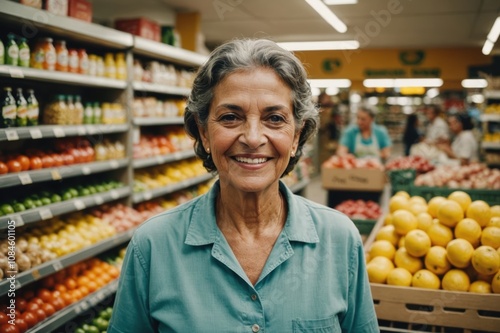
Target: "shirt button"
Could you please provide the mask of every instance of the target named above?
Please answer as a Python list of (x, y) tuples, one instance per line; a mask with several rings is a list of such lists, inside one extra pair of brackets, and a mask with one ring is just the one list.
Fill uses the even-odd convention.
[(258, 297), (257, 296), (256, 294), (252, 294), (251, 297), (252, 301), (256, 301)]
[(252, 324), (252, 332), (256, 333), (260, 331), (260, 326), (258, 324), (254, 324), (253, 326)]

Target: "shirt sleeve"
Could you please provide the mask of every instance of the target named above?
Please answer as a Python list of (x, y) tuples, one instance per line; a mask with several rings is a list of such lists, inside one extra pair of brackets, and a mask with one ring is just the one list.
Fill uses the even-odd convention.
[(379, 332), (378, 323), (375, 311), (366, 268), (364, 254), (361, 239), (356, 242), (356, 248), (351, 252), (350, 275), (350, 280), (348, 296), (348, 309), (342, 321), (342, 332), (353, 332), (370, 333)]
[(145, 260), (138, 248), (132, 240), (128, 247), (122, 268), (117, 292), (113, 309), (113, 314), (107, 332), (112, 333), (145, 332), (156, 332), (155, 325), (153, 320), (150, 315), (149, 306), (149, 288), (148, 290), (149, 273)]
[(381, 126), (377, 126), (375, 134), (376, 132), (378, 143), (379, 141), (380, 149), (382, 149), (388, 147), (389, 147), (393, 144), (392, 143), (391, 139), (385, 127)]
[(354, 145), (355, 145), (354, 141), (355, 135), (355, 133), (352, 127), (348, 127), (342, 134), (340, 141), (340, 144), (348, 148), (349, 153), (353, 153), (355, 149)]

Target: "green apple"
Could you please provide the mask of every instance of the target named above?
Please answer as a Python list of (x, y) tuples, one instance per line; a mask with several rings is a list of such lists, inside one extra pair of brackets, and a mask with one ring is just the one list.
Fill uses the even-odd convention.
[(21, 203), (18, 202), (13, 205), (13, 208), (15, 212), (21, 212), (26, 210), (25, 206)]
[(53, 194), (50, 198), (53, 203), (60, 202), (62, 201), (62, 197), (58, 194), (57, 193)]
[(79, 196), (87, 196), (91, 194), (89, 189), (85, 188), (83, 188), (79, 190)]
[(73, 197), (72, 193), (69, 191), (65, 191), (64, 193), (63, 191), (62, 198), (63, 201), (72, 199)]
[(69, 188), (68, 190), (71, 194), (74, 197), (78, 197), (78, 192), (76, 188)]
[(3, 214), (7, 215), (9, 214), (13, 214), (15, 212), (12, 206), (8, 204), (4, 204), (0, 206), (0, 210), (1, 210)]
[(97, 193), (105, 192), (106, 190), (104, 186), (99, 184), (95, 186)]
[(91, 194), (96, 194), (97, 192), (95, 186), (91, 185), (87, 186), (87, 188)]
[(39, 200), (41, 200), (43, 206), (46, 205), (50, 205), (52, 202), (50, 198), (48, 197), (43, 197)]
[(24, 205), (26, 209), (32, 209), (36, 207), (35, 203), (34, 202), (31, 198), (27, 198), (23, 201), (23, 205)]

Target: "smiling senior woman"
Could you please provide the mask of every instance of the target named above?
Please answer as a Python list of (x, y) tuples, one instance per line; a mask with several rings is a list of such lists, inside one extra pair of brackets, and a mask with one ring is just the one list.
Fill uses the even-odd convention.
[(295, 56), (269, 40), (234, 40), (217, 48), (197, 74), (185, 112), (185, 129), (195, 140), (195, 150), (208, 170), (218, 174), (219, 179), (208, 193), (149, 219), (135, 233), (129, 245), (124, 262), (109, 332), (347, 332), (379, 332), (368, 282), (361, 238), (353, 223), (343, 214), (293, 194), (279, 179), (291, 171), (302, 154), (303, 145), (316, 132), (318, 115), (311, 98), (311, 93), (304, 68)]

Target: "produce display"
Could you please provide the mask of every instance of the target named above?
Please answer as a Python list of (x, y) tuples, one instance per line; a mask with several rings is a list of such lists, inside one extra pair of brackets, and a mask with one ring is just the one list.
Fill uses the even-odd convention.
[(425, 174), (418, 175), (415, 180), (414, 184), (417, 186), (441, 187), (470, 189), (500, 189), (500, 170), (496, 169), (491, 169), (482, 164), (476, 163), (464, 166), (439, 166), (434, 170)]
[(0, 279), (8, 277), (7, 271), (20, 273), (40, 264), (51, 260), (57, 257), (55, 253), (44, 247), (37, 241), (28, 241), (29, 238), (24, 236), (16, 239), (16, 249), (15, 251), (16, 261), (12, 262), (13, 267), (9, 264), (8, 260), (9, 244), (7, 240), (2, 240), (0, 243)]
[(355, 168), (378, 169), (382, 170), (385, 168), (377, 158), (370, 157), (362, 158), (356, 158), (353, 154), (349, 154), (344, 156), (333, 155), (322, 164), (323, 167), (332, 168), (336, 168), (351, 169)]
[(108, 307), (105, 309), (100, 311), (95, 318), (91, 320), (88, 324), (84, 324), (74, 330), (74, 333), (106, 333), (113, 311), (112, 307)]
[(484, 111), (485, 114), (500, 114), (500, 104), (496, 103), (492, 103), (488, 105), (487, 105)]
[(199, 159), (192, 158), (164, 165), (139, 170), (134, 173), (134, 185), (133, 192), (141, 192), (147, 190), (163, 187), (177, 183), (181, 181), (196, 177), (201, 175), (206, 174), (206, 170)]
[(134, 144), (133, 151), (133, 155), (136, 159), (149, 157), (163, 155), (179, 151), (193, 150), (193, 141), (185, 132), (181, 127), (170, 127), (159, 134), (150, 134), (146, 133), (141, 135), (138, 143)]
[(179, 117), (183, 116), (186, 104), (186, 99), (176, 99), (160, 100), (155, 97), (136, 97), (133, 102), (132, 111), (134, 117)]
[(382, 214), (382, 210), (380, 206), (376, 202), (369, 200), (366, 201), (362, 200), (353, 200), (349, 199), (342, 202), (334, 207), (337, 210), (347, 215), (352, 219), (369, 220), (377, 220)]
[(122, 187), (124, 184), (118, 181), (110, 180), (108, 181), (91, 181), (84, 185), (80, 185), (69, 187), (63, 187), (59, 190), (44, 190), (39, 192), (15, 199), (8, 199), (4, 202), (0, 202), (0, 216), (12, 214), (16, 212), (22, 212), (26, 210), (40, 207), (68, 200), (108, 191)]
[(406, 156), (404, 157), (398, 157), (391, 160), (387, 162), (385, 166), (386, 170), (400, 170), (415, 169), (417, 173), (425, 173), (434, 169), (434, 165), (433, 165), (425, 158), (421, 156)]
[(95, 217), (102, 220), (106, 224), (110, 225), (117, 232), (122, 232), (137, 226), (142, 223), (145, 219), (143, 215), (138, 211), (131, 207), (126, 206), (120, 203), (111, 205), (107, 204), (102, 205), (98, 208), (92, 210), (91, 214)]
[(370, 283), (383, 283), (400, 286), (482, 293), (500, 293), (500, 206), (491, 206), (480, 200), (472, 201), (469, 195), (462, 191), (454, 191), (447, 198), (438, 196), (426, 202), (424, 198), (416, 196), (411, 197), (407, 192), (399, 191), (389, 200), (389, 213), (384, 220), (385, 225), (375, 231), (375, 240), (368, 246), (367, 259), (367, 269)]

